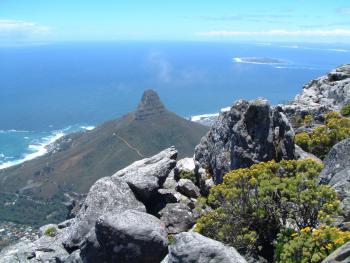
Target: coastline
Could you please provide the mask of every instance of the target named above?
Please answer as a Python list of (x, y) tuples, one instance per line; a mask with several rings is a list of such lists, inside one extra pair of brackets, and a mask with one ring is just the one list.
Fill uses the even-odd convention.
[(2, 130), (0, 132), (2, 134), (16, 134), (20, 133), (26, 136), (22, 136), (25, 140), (29, 140), (27, 147), (20, 155), (18, 158), (7, 156), (3, 153), (0, 153), (0, 157), (4, 160), (0, 164), (0, 171), (23, 163), (34, 159), (42, 156), (49, 152), (53, 148), (49, 146), (52, 146), (59, 140), (65, 136), (76, 132), (85, 131), (89, 131), (93, 130), (96, 126), (78, 125), (73, 126), (69, 126), (61, 130), (56, 130), (46, 133), (42, 133), (43, 136), (38, 139), (30, 138), (30, 135), (38, 135), (33, 132), (28, 131), (6, 130), (8, 131)]

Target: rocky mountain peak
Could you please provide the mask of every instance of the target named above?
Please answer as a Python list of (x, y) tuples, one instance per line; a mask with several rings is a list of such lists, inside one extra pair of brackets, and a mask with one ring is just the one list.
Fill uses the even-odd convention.
[(143, 94), (141, 101), (135, 113), (136, 119), (140, 119), (142, 120), (150, 116), (152, 116), (163, 113), (166, 110), (164, 105), (161, 101), (157, 93), (153, 90), (145, 90)]

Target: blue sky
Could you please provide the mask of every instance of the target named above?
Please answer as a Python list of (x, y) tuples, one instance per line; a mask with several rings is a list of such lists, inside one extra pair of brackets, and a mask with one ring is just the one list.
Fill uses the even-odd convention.
[(5, 43), (31, 42), (42, 41), (104, 41), (127, 40), (190, 40), (243, 41), (324, 42), (345, 42), (350, 43), (350, 0), (344, 0), (207, 0), (109, 0), (0, 0), (0, 42)]

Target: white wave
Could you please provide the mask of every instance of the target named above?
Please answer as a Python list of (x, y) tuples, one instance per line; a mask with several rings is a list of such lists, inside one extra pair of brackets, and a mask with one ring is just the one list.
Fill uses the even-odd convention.
[(9, 130), (0, 130), (0, 133), (25, 133), (30, 132), (25, 130), (19, 130), (11, 129)]
[(243, 63), (245, 62), (241, 59), (243, 58), (236, 57), (234, 58), (233, 58), (235, 62), (239, 63)]
[(327, 49), (328, 51), (341, 52), (350, 52), (350, 50), (342, 49)]
[(304, 48), (297, 45), (285, 45), (287, 46), (282, 46), (280, 47), (289, 48), (295, 49)]
[(305, 46), (291, 45), (284, 45), (286, 46), (281, 46), (279, 47), (288, 48), (296, 49), (313, 50), (325, 51), (340, 52), (350, 52), (350, 50), (338, 48), (325, 48), (309, 47)]
[(80, 126), (81, 129), (85, 130), (90, 131), (96, 128), (94, 127), (96, 126)]
[(0, 153), (0, 158), (5, 158), (5, 155), (2, 153)]
[(219, 115), (219, 113), (213, 113), (209, 114), (195, 115), (190, 117), (190, 120), (194, 122), (197, 122), (201, 120), (210, 118), (214, 117), (218, 117)]
[(27, 161), (32, 160), (38, 157), (42, 156), (48, 152), (48, 146), (52, 144), (59, 139), (66, 135), (63, 131), (54, 131), (51, 136), (49, 136), (42, 138), (40, 143), (34, 144), (32, 144), (28, 146), (28, 151), (29, 149), (30, 153), (24, 155), (23, 158), (12, 161), (5, 162), (0, 165), (0, 170), (8, 168), (12, 166), (20, 164)]

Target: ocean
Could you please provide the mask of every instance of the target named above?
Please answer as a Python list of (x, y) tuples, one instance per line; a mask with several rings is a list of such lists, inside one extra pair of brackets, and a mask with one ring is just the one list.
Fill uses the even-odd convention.
[(350, 45), (270, 43), (167, 42), (131, 42), (99, 43), (62, 43), (25, 46), (0, 46), (0, 169), (32, 159), (45, 153), (48, 144), (68, 133), (88, 129), (106, 120), (118, 118), (136, 107), (144, 90), (151, 88), (158, 92), (162, 100), (169, 109), (184, 117), (217, 112), (222, 108), (231, 105), (237, 98), (252, 99), (256, 97), (265, 97), (273, 104), (282, 103), (292, 99), (301, 89), (304, 84), (338, 66), (345, 63), (350, 63)]

